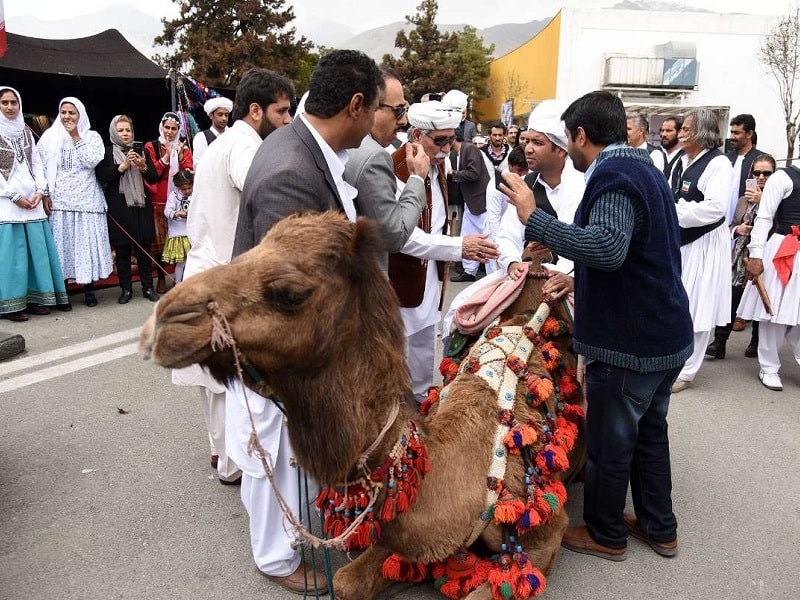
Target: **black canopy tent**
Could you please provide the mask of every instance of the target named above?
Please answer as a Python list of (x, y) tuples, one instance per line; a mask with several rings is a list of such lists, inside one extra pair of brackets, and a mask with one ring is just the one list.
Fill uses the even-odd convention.
[(7, 33), (8, 51), (0, 60), (0, 86), (7, 85), (18, 90), (22, 96), (23, 111), (27, 114), (43, 114), (52, 118), (56, 116), (59, 101), (66, 96), (76, 96), (86, 105), (92, 126), (104, 139), (108, 140), (108, 127), (114, 115), (123, 113), (131, 116), (134, 122), (136, 138), (144, 141), (158, 137), (157, 125), (163, 113), (171, 109), (171, 92), (167, 71), (151, 61), (137, 50), (114, 28), (89, 37), (63, 40), (47, 40)]

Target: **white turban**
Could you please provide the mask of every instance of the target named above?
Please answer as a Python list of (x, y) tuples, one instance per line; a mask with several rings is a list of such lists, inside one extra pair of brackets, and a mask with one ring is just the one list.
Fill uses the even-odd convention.
[(442, 102), (436, 101), (430, 101), (428, 102), (412, 104), (409, 108), (407, 114), (408, 122), (414, 127), (425, 130), (436, 130), (455, 129), (461, 122), (461, 110), (447, 105)]
[(226, 109), (229, 113), (233, 107), (233, 103), (230, 99), (221, 96), (217, 96), (206, 101), (204, 105), (204, 110), (209, 116), (215, 111), (220, 108)]
[(468, 95), (457, 89), (453, 89), (446, 93), (442, 99), (442, 102), (447, 105), (462, 111), (467, 109)]
[(536, 131), (545, 135), (556, 145), (565, 150), (567, 149), (567, 140), (564, 123), (560, 118), (566, 108), (562, 103), (556, 100), (545, 100), (534, 108), (529, 117), (528, 125), (528, 129)]

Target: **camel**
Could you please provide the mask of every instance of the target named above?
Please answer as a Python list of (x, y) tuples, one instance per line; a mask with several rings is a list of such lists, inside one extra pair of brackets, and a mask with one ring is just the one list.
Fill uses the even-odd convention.
[[(317, 505), (330, 518), (336, 515), (326, 507), (344, 482), (358, 480), (357, 459), (371, 447), (365, 468), (385, 477), (373, 488), (379, 495), (369, 518), (380, 522), (379, 540), (373, 520), (365, 542), (376, 542), (333, 576), (334, 594), (343, 600), (371, 600), (396, 579), (417, 580), (433, 576), (444, 594), (474, 600), (529, 597), (545, 591), (545, 576), (553, 567), (567, 523), (562, 480), (574, 473), (582, 447), (580, 391), (568, 375), (548, 377), (547, 366), (573, 370), (574, 361), (568, 352), (571, 330), (559, 304), (552, 312), (559, 319), (545, 351), (534, 350), (521, 375), (512, 399), (514, 424), (510, 432), (534, 437), (505, 451), (507, 463), (504, 479), (487, 477), (497, 452), (498, 394), (470, 369), (469, 350), (465, 348), (458, 369), (453, 359), (447, 360), (446, 389), (431, 394), (427, 417), (421, 416), (414, 402), (404, 359), (404, 334), (396, 297), (379, 264), (378, 230), (375, 223), (361, 218), (354, 225), (335, 212), (291, 217), (276, 224), (257, 247), (230, 262), (187, 279), (163, 297), (142, 330), (141, 354), (170, 369), (201, 363), (221, 382), (237, 376), (233, 349), (212, 349), (212, 303), (227, 321), (241, 357), (255, 368), (244, 371), (244, 385), (283, 402), (297, 462), (326, 489)], [(408, 476), (395, 487), (386, 482), (387, 458), (405, 438), (417, 438), (418, 446), (408, 447)], [(524, 325), (541, 299), (541, 279), (530, 278), (518, 300), (505, 312)], [(574, 443), (562, 449), (561, 465), (546, 465), (557, 443), (556, 419), (562, 432), (571, 430)], [(527, 526), (497, 524), (498, 515), (525, 512)], [(531, 401), (532, 382), (549, 383), (535, 407)], [(487, 495), (495, 484), (500, 495), (490, 515), (487, 511)], [(559, 382), (572, 398), (558, 401)], [(331, 523), (333, 535), (342, 530), (342, 523)], [(399, 473), (397, 462), (388, 465), (388, 472)], [(543, 341), (528, 329), (529, 338)]]

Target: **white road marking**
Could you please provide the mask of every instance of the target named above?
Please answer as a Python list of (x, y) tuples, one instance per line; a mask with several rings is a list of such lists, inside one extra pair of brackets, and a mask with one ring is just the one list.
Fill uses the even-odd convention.
[(103, 347), (109, 346), (133, 339), (138, 337), (141, 331), (141, 326), (127, 330), (118, 332), (54, 350), (0, 364), (0, 377), (14, 372), (28, 369), (88, 352), (99, 352)]
[(138, 341), (106, 351), (100, 352), (68, 362), (38, 370), (34, 372), (11, 378), (0, 382), (0, 393), (11, 391), (50, 379), (65, 375), (134, 354), (138, 351)]

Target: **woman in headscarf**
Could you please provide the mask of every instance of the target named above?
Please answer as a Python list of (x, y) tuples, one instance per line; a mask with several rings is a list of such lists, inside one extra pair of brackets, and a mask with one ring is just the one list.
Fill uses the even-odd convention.
[(105, 151), (103, 142), (98, 133), (90, 129), (89, 119), (84, 104), (75, 97), (65, 97), (59, 104), (59, 118), (42, 136), (39, 147), (44, 163), (52, 204), (51, 225), (64, 277), (84, 286), (85, 304), (91, 307), (98, 305), (93, 289), (94, 282), (109, 276), (113, 270), (106, 215), (106, 204), (103, 192), (96, 178), (94, 169), (103, 158)]
[(106, 148), (105, 157), (96, 168), (96, 175), (104, 189), (108, 210), (110, 243), (115, 250), (115, 263), (121, 291), (118, 301), (121, 305), (128, 303), (132, 296), (131, 255), (135, 252), (143, 296), (153, 302), (159, 299), (153, 287), (153, 264), (148, 252), (155, 236), (151, 201), (145, 191), (143, 176), (148, 170), (142, 147), (138, 148), (140, 155), (134, 148), (134, 134), (132, 120), (127, 115), (116, 115), (108, 126), (111, 145)]
[(153, 252), (159, 264), (157, 292), (163, 294), (166, 290), (164, 270), (165, 266), (161, 259), (164, 243), (167, 237), (167, 226), (164, 212), (169, 193), (174, 189), (172, 178), (180, 170), (193, 170), (193, 155), (179, 135), (181, 126), (179, 116), (173, 112), (166, 112), (159, 123), (159, 139), (145, 143), (145, 155), (147, 162), (147, 170), (145, 178), (149, 185), (153, 209), (153, 217), (155, 225), (155, 241), (153, 247)]
[(66, 305), (68, 299), (55, 245), (42, 201), (47, 185), (41, 160), (36, 148), (32, 132), (24, 125), (20, 94), (13, 88), (0, 85), (0, 264), (4, 266), (0, 271), (0, 317), (14, 321), (28, 321), (28, 314), (50, 314), (47, 306)]

